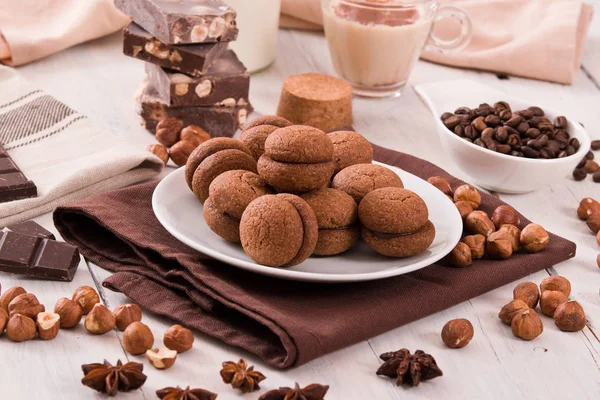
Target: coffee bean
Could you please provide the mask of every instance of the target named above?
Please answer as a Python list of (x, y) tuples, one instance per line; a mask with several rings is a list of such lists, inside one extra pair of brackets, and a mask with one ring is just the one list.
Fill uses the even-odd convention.
[(494, 127), (498, 125), (500, 125), (501, 121), (499, 117), (495, 115), (491, 114), (487, 116), (486, 116), (484, 120), (484, 121), (487, 126)]
[(540, 151), (541, 158), (550, 159), (556, 158), (556, 154), (551, 148), (547, 147), (543, 147)]
[(600, 140), (593, 140), (591, 143), (591, 149), (595, 151), (598, 150), (600, 150)]
[(573, 171), (573, 177), (575, 181), (581, 181), (585, 179), (587, 175), (587, 173), (581, 169), (578, 168)]
[(448, 112), (444, 112), (441, 117), (441, 120), (444, 121), (449, 118), (453, 116), (453, 114)]
[(530, 147), (526, 146), (522, 148), (522, 152), (526, 158), (539, 158), (540, 156), (540, 152)]
[(562, 116), (560, 116), (556, 118), (554, 122), (554, 126), (557, 128), (566, 128), (568, 124), (567, 121), (566, 117)]
[(541, 118), (537, 116), (533, 116), (528, 122), (529, 123), (531, 127), (536, 127), (536, 129), (541, 122)]
[(586, 157), (585, 159), (584, 157), (579, 163), (576, 168), (583, 168), (583, 167), (587, 161)]
[(480, 138), (476, 138), (478, 139), (475, 139), (473, 143), (476, 145), (480, 146), (481, 147), (486, 148), (485, 144), (484, 144)]
[(504, 101), (500, 101), (494, 104), (494, 108), (498, 114), (499, 113), (502, 111), (506, 111), (505, 110), (510, 112), (511, 110), (510, 104)]
[(557, 158), (563, 158), (568, 156), (567, 152), (563, 150), (558, 153)]
[[(517, 146), (520, 146), (520, 139), (518, 134), (512, 134), (514, 135), (509, 135), (506, 141), (506, 145), (507, 144), (514, 148)], [(500, 129), (502, 128), (498, 128), (498, 130)]]
[(539, 117), (540, 116), (544, 116), (544, 111), (540, 107), (534, 106), (532, 106), (527, 109), (531, 111), (532, 111), (534, 115), (535, 116)]
[(551, 149), (555, 154), (559, 154), (561, 150), (559, 145), (557, 141), (553, 140), (549, 140), (547, 144), (547, 147)]
[(573, 155), (576, 152), (574, 148), (573, 147), (569, 145), (570, 146), (567, 146), (565, 150), (569, 156)]
[(510, 154), (511, 156), (520, 157), (524, 157), (524, 154), (522, 152), (513, 150), (513, 152), (512, 150)]
[(494, 137), (495, 140), (501, 143), (505, 143), (506, 142), (508, 138), (508, 134), (507, 130), (503, 127), (497, 127), (496, 130)]
[(522, 134), (525, 134), (526, 132), (530, 127), (528, 123), (526, 122), (521, 122), (516, 128), (517, 131)]
[(467, 137), (462, 137), (462, 139), (471, 143), (473, 143), (473, 140)]
[(569, 140), (569, 145), (570, 145), (577, 151), (580, 147), (580, 143), (578, 139), (577, 138), (573, 138)]
[(473, 140), (479, 137), (479, 132), (470, 125), (469, 125), (465, 127), (464, 128), (464, 135), (465, 137), (470, 139)]
[(460, 124), (462, 120), (462, 118), (456, 115), (451, 115), (453, 116), (446, 118), (447, 119), (443, 120), (443, 124), (449, 129), (453, 130), (456, 126)]
[(458, 107), (454, 112), (454, 114), (463, 114), (470, 115), (471, 113), (471, 109), (467, 107)]
[(461, 125), (457, 125), (454, 129), (454, 133), (459, 136), (463, 137), (464, 135), (464, 127)]
[(522, 117), (518, 115), (513, 115), (509, 120), (505, 122), (505, 124), (511, 127), (516, 129), (519, 124), (524, 121)]
[(587, 154), (586, 152), (585, 159), (589, 160), (593, 160), (594, 158), (594, 153), (593, 153), (590, 151), (589, 150)]
[(592, 178), (594, 182), (599, 183), (600, 183), (600, 172), (597, 172), (593, 174)]
[(510, 146), (506, 144), (496, 144), (496, 151), (503, 154), (508, 154), (512, 151), (511, 146)]
[(541, 132), (536, 128), (529, 128), (525, 133), (529, 138), (534, 139), (541, 135)]
[(474, 128), (480, 132), (481, 132), (488, 127), (487, 126), (484, 121), (484, 117), (482, 116), (480, 116), (473, 120), (471, 124)]
[(534, 112), (528, 109), (526, 110), (522, 110), (518, 111), (518, 114), (523, 117), (523, 118), (527, 120), (533, 117), (534, 116)]
[(502, 121), (507, 121), (512, 118), (512, 114), (510, 110), (505, 109), (505, 110), (500, 111), (498, 115)]
[(474, 110), (476, 116), (486, 117), (488, 115), (493, 113), (494, 111), (490, 106), (486, 104), (482, 104), (481, 106)]

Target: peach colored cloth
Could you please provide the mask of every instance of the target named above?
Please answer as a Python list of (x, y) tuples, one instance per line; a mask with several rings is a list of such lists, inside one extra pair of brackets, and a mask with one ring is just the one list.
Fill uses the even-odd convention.
[(9, 65), (18, 66), (44, 57), (79, 43), (106, 35), (116, 31), (128, 23), (129, 19), (115, 8), (112, 0), (0, 0), (0, 61)]
[[(443, 54), (433, 51), (422, 52), (421, 58), (433, 62), (461, 67), (499, 72), (514, 75), (569, 84), (574, 81), (581, 64), (584, 43), (593, 12), (592, 6), (580, 0), (441, 0), (440, 4), (450, 4), (461, 7), (471, 18), (473, 23), (473, 34), (471, 42), (464, 51), (454, 54)], [(281, 26), (286, 27), (312, 29), (322, 24), (320, 0), (282, 0), (282, 14), (287, 17), (281, 21)]]

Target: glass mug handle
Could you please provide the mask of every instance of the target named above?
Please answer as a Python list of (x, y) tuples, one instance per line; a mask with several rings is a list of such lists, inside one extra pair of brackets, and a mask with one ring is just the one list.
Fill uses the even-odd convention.
[[(443, 5), (438, 10), (434, 19), (432, 29), (430, 35), (430, 39), (432, 43), (426, 45), (424, 50), (429, 50), (436, 51), (441, 53), (450, 54), (458, 52), (464, 49), (469, 44), (472, 33), (472, 25), (470, 17), (461, 9), (457, 7), (448, 5)], [(460, 24), (461, 28), (460, 34), (456, 38), (449, 40), (445, 40), (440, 38), (434, 34), (435, 24), (446, 18), (451, 18), (455, 20)]]

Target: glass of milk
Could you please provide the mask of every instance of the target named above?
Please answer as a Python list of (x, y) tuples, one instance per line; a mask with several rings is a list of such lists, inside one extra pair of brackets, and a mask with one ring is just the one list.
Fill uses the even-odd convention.
[[(471, 22), (468, 16), (458, 8), (450, 6), (439, 6), (437, 0), (322, 0), (324, 26), (332, 60), (337, 73), (352, 84), (355, 94), (370, 97), (399, 96), (424, 47), (447, 53), (459, 51), (466, 47), (471, 37)], [(436, 22), (452, 17), (460, 26), (455, 38), (441, 38), (432, 33), (432, 28)]]

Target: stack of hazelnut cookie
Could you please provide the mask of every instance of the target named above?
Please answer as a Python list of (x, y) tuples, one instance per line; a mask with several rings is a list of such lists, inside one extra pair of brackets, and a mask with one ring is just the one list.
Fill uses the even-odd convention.
[(247, 124), (239, 140), (228, 138), (215, 138), (207, 141), (196, 148), (187, 161), (185, 172), (185, 181), (202, 204), (206, 223), (216, 234), (229, 241), (241, 244), (247, 255), (259, 264), (275, 267), (297, 265), (312, 255), (331, 256), (345, 252), (357, 244), (361, 236), (371, 249), (381, 254), (392, 257), (409, 257), (425, 251), (431, 244), (435, 236), (435, 228), (428, 218), (428, 210), (424, 201), (416, 194), (403, 188), (402, 180), (391, 170), (373, 163), (373, 148), (364, 137), (353, 131), (339, 131), (328, 134), (314, 127), (293, 124), (281, 117), (263, 116)]

